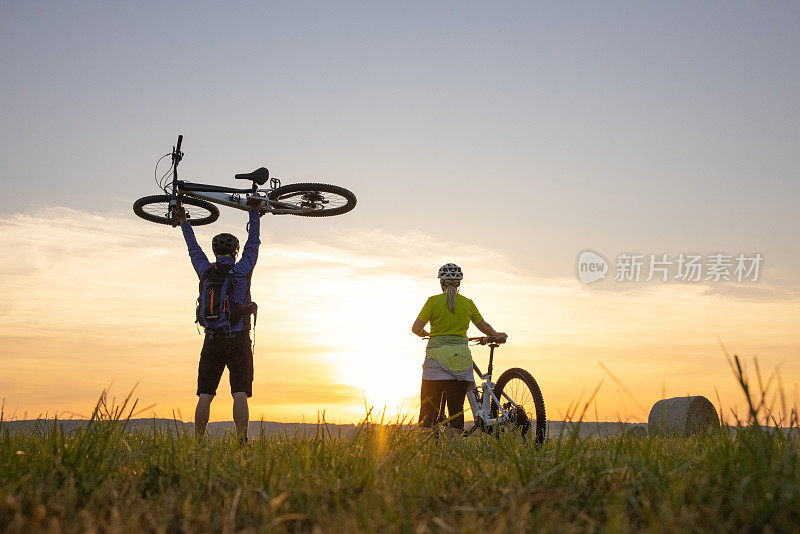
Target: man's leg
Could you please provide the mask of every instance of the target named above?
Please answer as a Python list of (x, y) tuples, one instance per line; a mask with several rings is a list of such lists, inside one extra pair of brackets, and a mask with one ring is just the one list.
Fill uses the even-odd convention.
[(253, 357), (249, 331), (237, 332), (231, 339), (230, 346), (231, 353), (228, 364), (232, 397), (234, 402), (233, 407), (233, 417), (240, 439), (246, 440), (249, 421), (249, 409), (247, 399), (252, 396), (253, 369)]
[(209, 394), (199, 394), (198, 402), (196, 407), (195, 416), (195, 433), (200, 439), (204, 436), (210, 413), (210, 406), (214, 396)]
[(232, 394), (233, 398), (233, 416), (239, 438), (246, 438), (249, 422), (249, 410), (246, 392), (236, 392)]
[(205, 433), (209, 417), (211, 403), (215, 395), (225, 365), (224, 355), (221, 351), (220, 339), (206, 334), (198, 368), (198, 384), (197, 391), (198, 401), (195, 416), (195, 431), (197, 436), (202, 438)]

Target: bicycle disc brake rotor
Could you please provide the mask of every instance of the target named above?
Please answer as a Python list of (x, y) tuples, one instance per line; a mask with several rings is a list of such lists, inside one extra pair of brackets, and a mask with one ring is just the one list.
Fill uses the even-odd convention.
[(311, 210), (315, 210), (323, 208), (325, 204), (329, 203), (322, 194), (316, 191), (311, 191), (303, 194), (301, 198), (300, 207)]

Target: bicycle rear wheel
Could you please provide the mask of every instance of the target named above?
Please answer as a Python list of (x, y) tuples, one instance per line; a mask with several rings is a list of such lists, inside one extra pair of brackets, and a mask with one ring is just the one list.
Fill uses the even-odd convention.
[(354, 194), (345, 188), (328, 184), (312, 183), (287, 184), (272, 190), (268, 195), (268, 200), (281, 203), (276, 208), (289, 210), (287, 214), (310, 217), (319, 217), (339, 215), (350, 211), (356, 206), (356, 198)]
[[(134, 213), (145, 220), (161, 224), (177, 226), (177, 220), (170, 212), (170, 195), (153, 195), (140, 198), (133, 205)], [(189, 197), (181, 197), (178, 202), (186, 209), (187, 220), (193, 227), (212, 223), (219, 218), (219, 209), (213, 204), (203, 200)]]
[[(522, 432), (523, 437), (527, 437), (529, 432), (533, 433), (535, 442), (540, 443), (544, 442), (546, 431), (546, 415), (544, 402), (539, 386), (530, 373), (520, 368), (512, 368), (505, 371), (498, 380), (494, 388), (494, 392), (505, 410), (511, 411), (510, 426)], [(491, 413), (492, 419), (498, 416), (499, 406), (492, 400)], [(504, 394), (513, 401), (516, 407), (504, 397)]]

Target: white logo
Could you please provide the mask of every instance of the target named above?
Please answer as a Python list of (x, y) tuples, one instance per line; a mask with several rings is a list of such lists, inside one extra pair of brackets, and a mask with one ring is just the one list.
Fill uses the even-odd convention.
[[(706, 255), (681, 253), (676, 257), (669, 254), (636, 254), (623, 252), (617, 255), (613, 279), (617, 282), (667, 282), (671, 280), (694, 283), (716, 282), (756, 283), (760, 278), (760, 271), (764, 258), (760, 253), (748, 254), (744, 253), (732, 254), (717, 253)], [(577, 274), (580, 281), (588, 285), (606, 277), (609, 267), (607, 260), (601, 255), (590, 250), (585, 250), (579, 254), (577, 265)]]
[(593, 283), (604, 278), (609, 268), (608, 263), (603, 257), (596, 253), (588, 250), (585, 250), (579, 254), (577, 265), (577, 274), (580, 281), (587, 284)]

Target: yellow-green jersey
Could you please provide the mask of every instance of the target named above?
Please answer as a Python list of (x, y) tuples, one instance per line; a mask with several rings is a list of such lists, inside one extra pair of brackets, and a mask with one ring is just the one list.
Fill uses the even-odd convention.
[(447, 305), (447, 296), (444, 292), (428, 298), (417, 319), (423, 323), (431, 322), (430, 337), (441, 336), (453, 336), (466, 337), (469, 323), (478, 323), (484, 320), (472, 300), (459, 294), (456, 295), (455, 312), (451, 312)]

